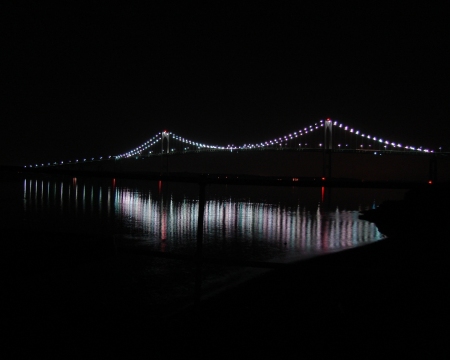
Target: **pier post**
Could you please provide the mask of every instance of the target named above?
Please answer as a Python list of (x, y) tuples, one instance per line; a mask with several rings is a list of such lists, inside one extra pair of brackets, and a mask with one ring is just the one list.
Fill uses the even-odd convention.
[(204, 214), (205, 202), (206, 179), (201, 176), (199, 183), (199, 200), (198, 211), (197, 234), (197, 242), (195, 262), (196, 264), (195, 289), (194, 300), (195, 308), (198, 309), (199, 307), (201, 295), (202, 271), (202, 257), (203, 235)]

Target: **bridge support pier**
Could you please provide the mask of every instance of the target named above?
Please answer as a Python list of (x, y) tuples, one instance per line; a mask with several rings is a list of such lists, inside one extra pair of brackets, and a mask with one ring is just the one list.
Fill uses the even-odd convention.
[(323, 154), (323, 171), (322, 176), (327, 179), (330, 179), (331, 177), (332, 163), (332, 151), (330, 150), (325, 150)]

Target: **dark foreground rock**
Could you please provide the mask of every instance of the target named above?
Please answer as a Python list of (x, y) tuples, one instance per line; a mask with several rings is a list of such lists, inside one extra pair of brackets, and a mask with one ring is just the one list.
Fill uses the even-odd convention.
[(450, 214), (450, 183), (443, 183), (445, 184), (423, 186), (414, 188), (407, 192), (403, 200), (383, 202), (378, 208), (369, 210), (363, 212), (360, 218), (373, 222), (376, 224), (380, 232), (390, 237), (427, 236), (431, 236), (437, 238), (443, 237), (447, 233), (448, 221)]

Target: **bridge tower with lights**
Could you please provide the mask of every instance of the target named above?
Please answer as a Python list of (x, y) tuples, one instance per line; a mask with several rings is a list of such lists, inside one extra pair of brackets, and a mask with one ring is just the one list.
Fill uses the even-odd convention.
[(170, 136), (169, 138), (170, 133), (166, 130), (164, 130), (161, 134), (161, 173), (168, 173), (169, 171), (169, 156), (168, 156), (170, 152), (169, 141)]
[(170, 133), (168, 131), (164, 130), (161, 134), (161, 153), (164, 154), (164, 153), (168, 154), (169, 152), (169, 135)]
[(332, 153), (333, 146), (331, 145), (333, 144), (332, 137), (332, 130), (333, 124), (331, 120), (330, 119), (326, 119), (324, 123), (324, 141), (323, 164), (323, 177), (328, 179), (331, 178)]

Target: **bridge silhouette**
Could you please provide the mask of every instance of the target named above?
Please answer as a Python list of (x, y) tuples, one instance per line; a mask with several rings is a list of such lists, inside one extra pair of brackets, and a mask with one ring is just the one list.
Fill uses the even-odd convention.
[(349, 151), (368, 152), (373, 153), (383, 151), (422, 154), (434, 153), (435, 150), (392, 141), (368, 134), (339, 122), (327, 119), (315, 123), (280, 137), (257, 143), (251, 143), (240, 145), (229, 144), (225, 146), (207, 144), (188, 139), (166, 130), (158, 133), (144, 143), (125, 153), (115, 156), (116, 159), (127, 158), (135, 156), (148, 156), (156, 154), (197, 151), (227, 151), (250, 150), (285, 149), (319, 151), (326, 150), (344, 152)]
[[(436, 182), (438, 175), (438, 158), (448, 158), (450, 153), (443, 152), (441, 147), (436, 150), (390, 140), (366, 133), (358, 129), (330, 119), (326, 119), (306, 126), (298, 130), (279, 137), (257, 143), (218, 145), (207, 144), (189, 139), (167, 130), (157, 133), (142, 144), (122, 154), (111, 156), (70, 160), (25, 166), (26, 168), (59, 167), (78, 166), (99, 161), (121, 163), (135, 159), (154, 159), (152, 169), (161, 173), (169, 174), (169, 159), (179, 158), (180, 154), (215, 153), (214, 158), (218, 161), (226, 161), (222, 154), (229, 153), (252, 154), (252, 159), (255, 159), (255, 153), (276, 152), (286, 158), (292, 158), (291, 163), (296, 161), (291, 153), (299, 154), (311, 153), (314, 158), (314, 168), (320, 163), (321, 170), (315, 170), (315, 176), (331, 179), (333, 173), (332, 169), (338, 168), (334, 163), (346, 153), (348, 161), (339, 160), (342, 162), (352, 162), (356, 155), (352, 158), (350, 154), (379, 156), (386, 155), (395, 155), (396, 159), (401, 159), (405, 156), (418, 156), (427, 162), (427, 169), (426, 180), (432, 182)], [(303, 168), (311, 166), (303, 163)], [(422, 163), (420, 172), (424, 173)], [(161, 158), (159, 162), (154, 158)], [(172, 170), (178, 167), (171, 166)], [(172, 159), (170, 163), (176, 163)], [(397, 164), (403, 160), (397, 160)], [(113, 167), (116, 171), (118, 166)]]

